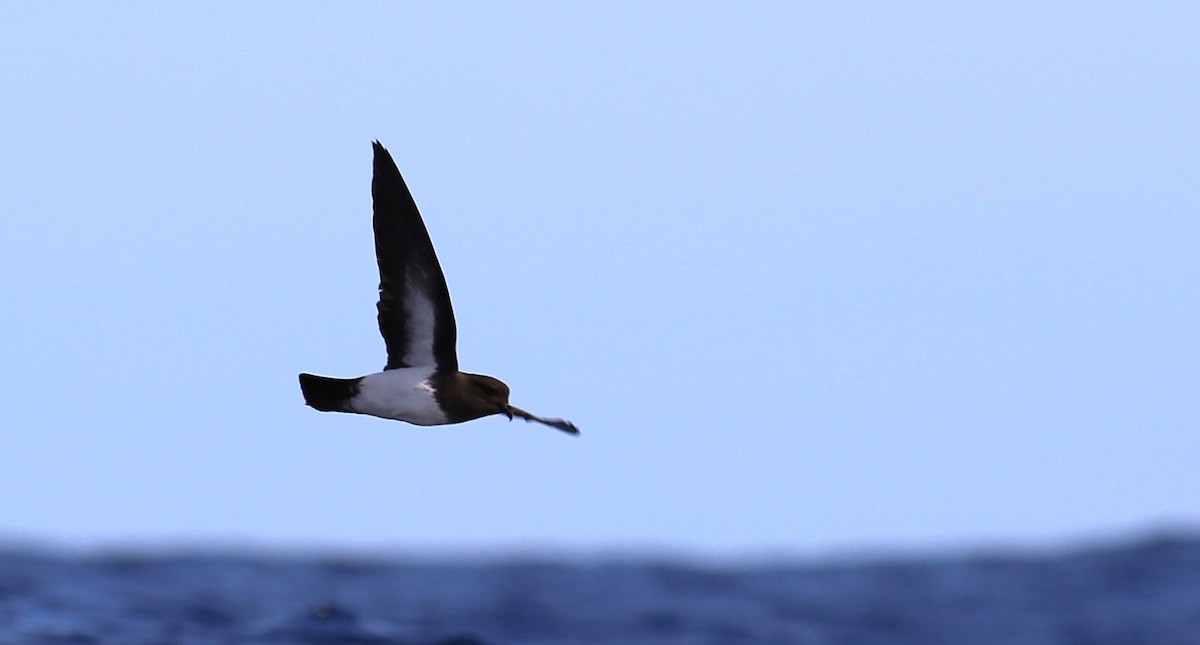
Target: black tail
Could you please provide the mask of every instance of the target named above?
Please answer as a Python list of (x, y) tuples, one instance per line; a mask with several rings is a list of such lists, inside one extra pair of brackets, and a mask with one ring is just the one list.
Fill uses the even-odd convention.
[(318, 376), (301, 372), (299, 379), (301, 388), (306, 404), (320, 411), (348, 411), (346, 405), (349, 399), (353, 398), (358, 392), (361, 378), (343, 379)]

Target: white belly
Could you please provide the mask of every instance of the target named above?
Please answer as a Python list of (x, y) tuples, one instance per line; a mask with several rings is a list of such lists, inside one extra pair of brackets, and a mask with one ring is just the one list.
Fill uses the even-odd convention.
[(438, 405), (428, 379), (434, 370), (428, 366), (390, 370), (365, 376), (360, 382), (358, 394), (349, 401), (352, 411), (384, 418), (400, 420), (419, 425), (434, 425), (447, 424), (448, 420)]

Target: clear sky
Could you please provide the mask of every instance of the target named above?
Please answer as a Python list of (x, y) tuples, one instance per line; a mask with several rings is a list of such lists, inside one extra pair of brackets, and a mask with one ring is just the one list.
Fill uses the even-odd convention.
[[(0, 298), (0, 537), (78, 544), (207, 542), (446, 550), (675, 548), (714, 554), (1059, 541), (1200, 519), (1200, 12), (1196, 3), (588, 3), (262, 3), (243, 4), (29, 3), (7, 6), (0, 30)], [(369, 187), (373, 138), (390, 148), (422, 209), (454, 296), (462, 368), (506, 380), (519, 407), (577, 422), (581, 438), (497, 417), (435, 429), (305, 408), (295, 374), (360, 375), (381, 369)]]

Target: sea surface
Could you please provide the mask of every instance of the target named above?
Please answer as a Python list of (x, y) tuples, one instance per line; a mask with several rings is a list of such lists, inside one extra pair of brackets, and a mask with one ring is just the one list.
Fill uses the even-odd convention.
[(335, 556), (279, 557), (201, 553), (75, 555), (15, 548), (0, 553), (0, 644), (83, 643), (125, 644), (300, 643), (438, 644), (443, 645), (573, 643), (620, 644), (732, 644), (739, 643), (822, 644), (1200, 645), (1200, 537), (1171, 536), (1107, 546), (1041, 553), (985, 553), (761, 564), (702, 564), (645, 558), (558, 560), (519, 559), (466, 562)]

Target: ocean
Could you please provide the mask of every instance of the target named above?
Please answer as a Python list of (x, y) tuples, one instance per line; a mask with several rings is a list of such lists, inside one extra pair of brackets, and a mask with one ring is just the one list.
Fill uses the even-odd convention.
[(1120, 544), (1043, 553), (990, 551), (939, 556), (886, 557), (744, 564), (719, 564), (645, 558), (441, 560), (340, 556), (271, 557), (262, 555), (197, 553), (154, 554), (133, 552), (82, 555), (24, 549), (0, 551), (0, 644), (77, 643), (81, 644), (344, 643), (460, 645), (503, 644), (778, 644), (1163, 645), (1200, 644), (1200, 537), (1163, 536)]

